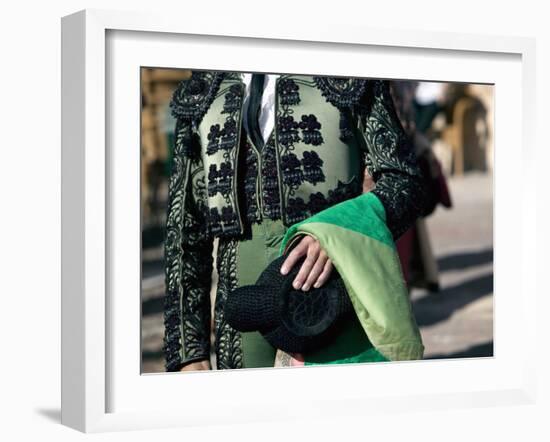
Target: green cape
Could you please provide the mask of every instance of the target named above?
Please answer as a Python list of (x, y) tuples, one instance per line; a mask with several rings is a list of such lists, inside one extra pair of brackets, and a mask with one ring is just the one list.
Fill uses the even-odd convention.
[(400, 262), (392, 236), (386, 224), (385, 211), (379, 199), (373, 193), (365, 193), (355, 198), (342, 202), (290, 227), (283, 238), (279, 253), (283, 253), (294, 238), (305, 233), (316, 238), (343, 279), (354, 308), (358, 321), (347, 326), (337, 338), (322, 350), (304, 355), (306, 365), (316, 364), (407, 360), (422, 359), (424, 347), (412, 310), (408, 292), (403, 277)]

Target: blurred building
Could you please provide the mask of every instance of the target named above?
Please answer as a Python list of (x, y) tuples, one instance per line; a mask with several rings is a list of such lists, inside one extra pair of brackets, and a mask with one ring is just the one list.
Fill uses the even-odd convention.
[(432, 143), (434, 152), (442, 164), (443, 168), (447, 175), (461, 175), (469, 171), (493, 172), (493, 111), (494, 107), (493, 98), (494, 87), (490, 85), (451, 83), (421, 82), (417, 90), (416, 101), (420, 116), (419, 123), (422, 131), (426, 133)]
[(167, 189), (166, 184), (169, 173), (170, 156), (172, 151), (170, 147), (173, 141), (175, 122), (170, 113), (169, 103), (174, 90), (180, 81), (189, 78), (191, 74), (191, 70), (141, 68), (141, 94), (142, 98), (141, 121), (141, 182), (142, 216), (143, 230), (163, 223), (164, 211)]

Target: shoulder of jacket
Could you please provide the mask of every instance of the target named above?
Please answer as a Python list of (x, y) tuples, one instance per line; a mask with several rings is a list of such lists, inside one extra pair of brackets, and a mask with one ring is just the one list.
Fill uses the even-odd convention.
[(315, 83), (322, 93), (328, 102), (339, 108), (347, 108), (352, 107), (359, 102), (365, 92), (367, 85), (370, 81), (365, 79), (346, 77), (336, 77), (314, 76), (313, 78)]
[(177, 88), (173, 94), (170, 104), (171, 112), (174, 117), (197, 122), (201, 120), (214, 100), (224, 76), (224, 72), (208, 71), (193, 71), (192, 75), (189, 79), (181, 81)]

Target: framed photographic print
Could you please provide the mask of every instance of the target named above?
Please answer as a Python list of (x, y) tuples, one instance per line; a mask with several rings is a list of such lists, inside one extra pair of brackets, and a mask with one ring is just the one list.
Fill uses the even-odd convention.
[(526, 172), (516, 166), (531, 162), (534, 43), (530, 39), (388, 31), (340, 26), (322, 30), (312, 27), (230, 26), (221, 22), (201, 20), (184, 25), (168, 16), (89, 10), (62, 18), (62, 123), (62, 423), (85, 432), (225, 423), (372, 413), (376, 410), (436, 409), (532, 402), (535, 376), (528, 357), (517, 358), (517, 347), (528, 356), (534, 341), (534, 278), (526, 260), (535, 240), (531, 212), (533, 193), (508, 178)]

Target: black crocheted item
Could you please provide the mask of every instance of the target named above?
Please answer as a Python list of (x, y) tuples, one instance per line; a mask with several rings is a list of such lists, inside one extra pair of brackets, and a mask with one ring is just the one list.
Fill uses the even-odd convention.
[(304, 258), (297, 262), (287, 275), (281, 275), (280, 268), (287, 256), (281, 256), (273, 261), (262, 273), (255, 284), (237, 288), (229, 293), (224, 306), (226, 320), (235, 329), (244, 332), (259, 331), (271, 345), (287, 352), (304, 352), (322, 347), (334, 330), (339, 319), (354, 310), (340, 275), (334, 270), (326, 283), (321, 288), (312, 288), (307, 292), (293, 289), (292, 283), (300, 268)]

